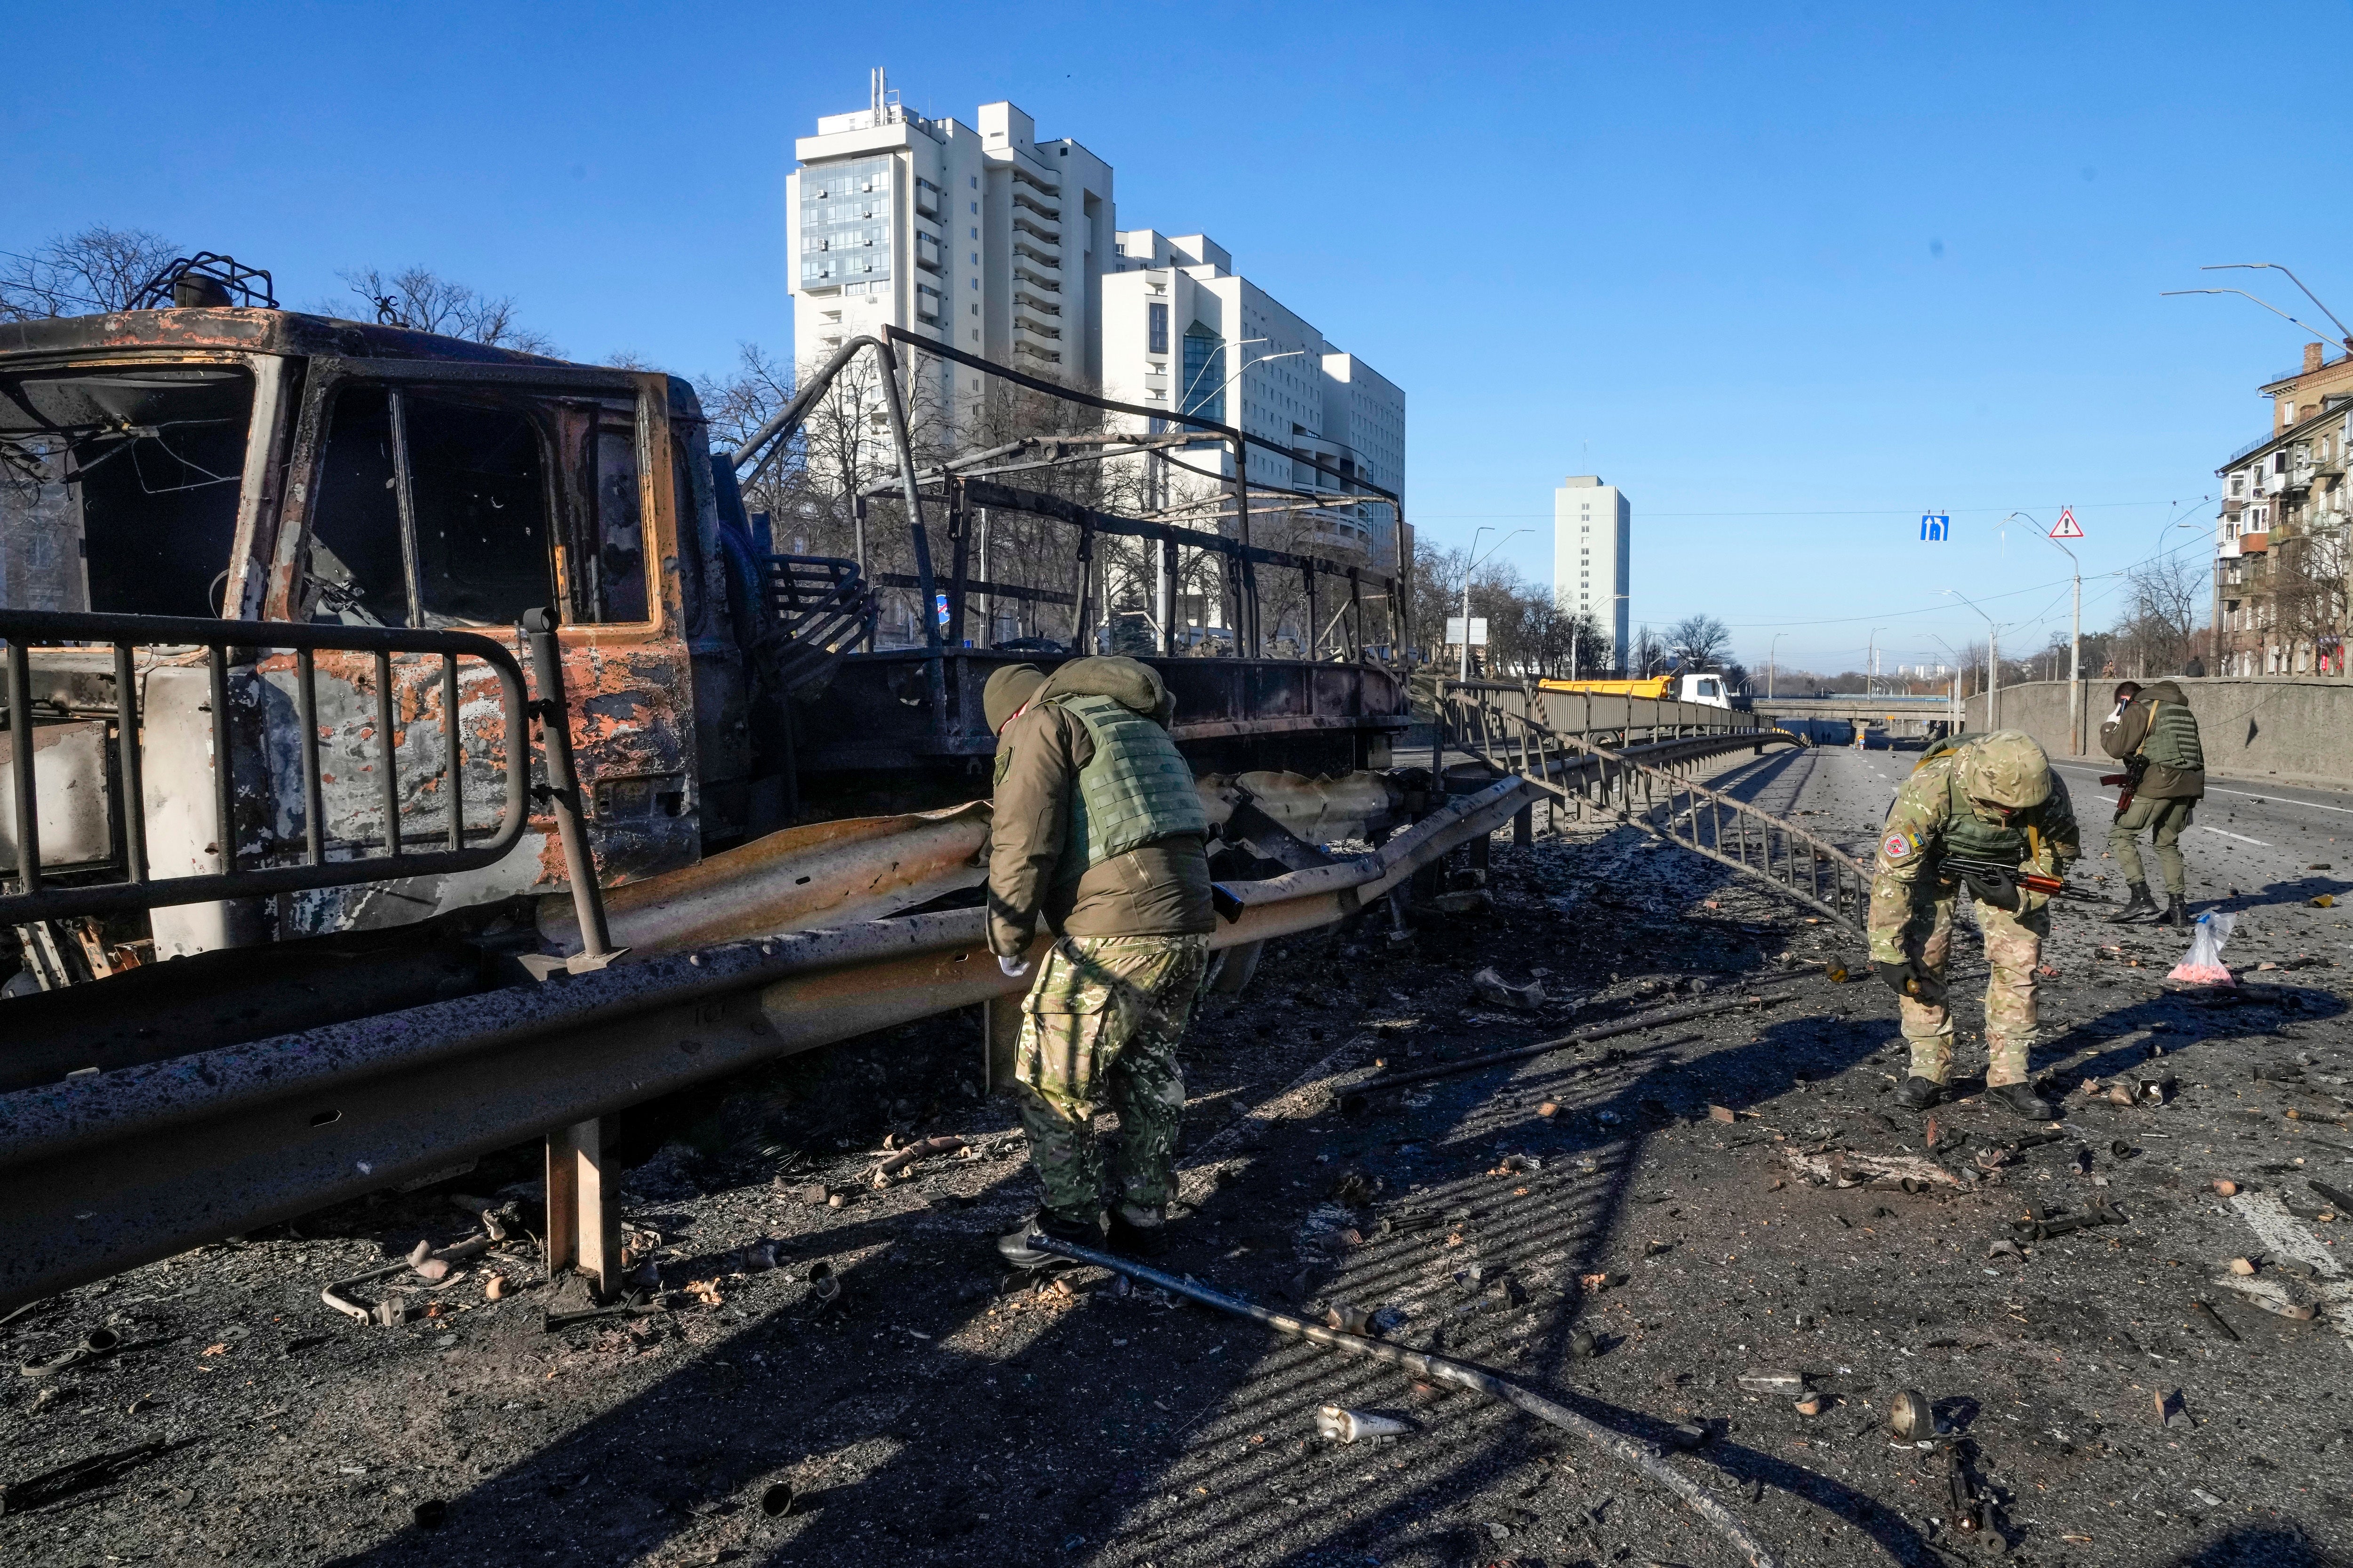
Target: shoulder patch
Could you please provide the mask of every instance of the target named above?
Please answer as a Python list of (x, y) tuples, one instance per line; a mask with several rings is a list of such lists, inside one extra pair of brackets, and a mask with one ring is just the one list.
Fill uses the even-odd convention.
[(1903, 860), (1923, 848), (1923, 841), (1919, 834), (1896, 831), (1887, 835), (1880, 846), (1883, 856), (1892, 863)]

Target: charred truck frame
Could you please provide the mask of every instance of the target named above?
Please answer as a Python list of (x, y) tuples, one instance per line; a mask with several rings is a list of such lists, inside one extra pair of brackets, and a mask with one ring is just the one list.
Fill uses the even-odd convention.
[[(1011, 652), (958, 646), (970, 574), (964, 521), (976, 506), (1023, 509), (1071, 527), (1082, 569), (1101, 535), (1158, 542), (1163, 584), (1183, 549), (1219, 558), (1239, 658), (1158, 658), (1219, 846), (1219, 984), (1240, 989), (1264, 942), (1385, 908), (1401, 921), (1404, 889), (1556, 792), (1649, 755), (1674, 767), (1763, 741), (1749, 715), (1627, 710), (1624, 752), (1555, 758), (1538, 782), (1487, 763), (1445, 783), (1388, 765), (1389, 739), (1409, 721), (1402, 673), (1366, 656), (1367, 602), (1387, 601), (1388, 641), (1405, 646), (1404, 584), (1255, 544), (1238, 460), (1229, 532), (1103, 513), (1008, 484), (1022, 460), (1002, 448), (916, 470), (890, 339), (849, 344), (742, 451), (712, 454), (692, 387), (670, 375), (570, 364), (422, 333), (276, 310), (264, 275), (203, 257), (156, 280), (148, 310), (0, 326), (1, 923), (17, 932), (26, 965), (0, 1001), (0, 1308), (392, 1184), (427, 1182), (527, 1138), (547, 1140), (546, 1266), (616, 1283), (618, 1250), (602, 1118), (678, 1089), (868, 1031), (980, 1004), (989, 1076), (1008, 1069), (1018, 981), (990, 962), (976, 901), (988, 830), (983, 681)], [(758, 550), (738, 492), (856, 353), (880, 360), (907, 525), (925, 633), (920, 647), (874, 649), (877, 589), (854, 562)], [(1341, 660), (1260, 659), (1259, 573), (1346, 586)], [(1015, 384), (1164, 425), (1103, 452), (1221, 440), (1236, 458), (1256, 439), (1231, 428), (1104, 402), (923, 343)], [(1324, 469), (1389, 509), (1409, 560), (1398, 498)], [(945, 521), (946, 572), (935, 572), (926, 508)], [(1092, 626), (1081, 569), (1073, 624)]]
[[(413, 331), (233, 304), (201, 268), (154, 287), (203, 303), (0, 326), (1, 636), (9, 642), (9, 754), (0, 758), (0, 866), (17, 884), (8, 912), (44, 984), (155, 958), (401, 925), (570, 886), (530, 717), (547, 717), (519, 685), (525, 614), (552, 607), (588, 853), (606, 889), (655, 879), (798, 820), (951, 805), (987, 791), (980, 686), (1008, 654), (963, 646), (971, 507), (1022, 510), (1071, 524), (1082, 563), (1101, 533), (1156, 540), (1170, 571), (1179, 546), (1220, 552), (1234, 588), (1242, 658), (1161, 661), (1182, 715), (1178, 736), (1202, 773), (1378, 768), (1407, 712), (1398, 675), (1360, 656), (1366, 594), (1400, 606), (1400, 585), (1356, 567), (1253, 546), (1248, 491), (1238, 486), (1232, 534), (1103, 514), (944, 466), (922, 477), (908, 442), (893, 343), (865, 338), (846, 345), (742, 451), (713, 453), (693, 387), (675, 376), (564, 363)], [(736, 480), (775, 461), (839, 372), (860, 353), (880, 360), (915, 565), (925, 645), (874, 650), (876, 590), (849, 561), (759, 553)], [(1345, 584), (1356, 610), (1345, 662), (1257, 658), (1255, 574), (1266, 567)], [(911, 339), (1018, 384), (1105, 409), (1152, 416)], [(107, 931), (33, 929), (28, 921), (112, 911)], [(1200, 420), (1184, 421), (1239, 457), (1252, 437)], [(949, 569), (934, 574), (927, 510), (945, 521)], [(19, 866), (24, 818), (39, 844), (33, 868)], [(1398, 498), (1347, 481), (1399, 519)]]

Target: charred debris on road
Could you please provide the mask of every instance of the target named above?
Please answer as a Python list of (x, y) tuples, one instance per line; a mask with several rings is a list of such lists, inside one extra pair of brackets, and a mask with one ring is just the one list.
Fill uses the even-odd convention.
[[(1786, 1563), (1925, 1563), (1985, 1552), (2023, 1562), (2329, 1561), (2348, 1551), (2349, 1289), (2336, 1254), (2353, 1173), (2347, 1075), (2331, 913), (2297, 905), (2263, 910), (2281, 965), (2224, 994), (2166, 989), (2179, 937), (2058, 917), (2037, 1066), (2065, 1120), (2037, 1130), (1968, 1095), (1921, 1118), (1894, 1103), (1905, 1062), (1890, 995), (1824, 974), (1852, 939), (1711, 866), (1605, 823), (1571, 827), (1454, 874), (1471, 906), (1394, 939), (1384, 918), (1276, 943), (1246, 993), (1210, 1000), (1189, 1047), (1186, 1235), (1161, 1266), (1182, 1278), (1506, 1377), (1665, 1458)], [(1158, 1563), (1730, 1561), (1722, 1539), (1633, 1468), (1470, 1393), (1390, 1365), (1345, 1363), (1101, 1269), (1008, 1280), (987, 1246), (1034, 1202), (1018, 1131), (986, 1086), (977, 1024), (952, 1015), (836, 1047), (626, 1114), (618, 1130), (628, 1294), (607, 1309), (537, 1269), (535, 1149), (75, 1289), (0, 1323), (20, 1374), (0, 1396), (9, 1490), (0, 1548), (26, 1563), (140, 1557), (420, 1563), (474, 1549), (522, 1558)], [(1723, 770), (1720, 788), (1820, 766), (1802, 754)], [(1662, 1026), (1608, 1038), (1575, 1037), (1649, 1015)], [(1963, 929), (1957, 995), (1981, 974)]]

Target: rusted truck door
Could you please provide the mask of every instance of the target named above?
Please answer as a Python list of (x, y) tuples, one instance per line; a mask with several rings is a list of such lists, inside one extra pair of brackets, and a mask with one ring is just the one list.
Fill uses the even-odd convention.
[[(527, 658), (516, 624), (525, 610), (553, 604), (562, 616), (567, 703), (601, 880), (611, 885), (692, 863), (700, 857), (692, 680), (683, 628), (666, 385), (661, 377), (560, 367), (331, 361), (313, 365), (274, 565), (270, 615), (296, 620), (477, 629), (509, 641)], [(348, 765), (331, 768), (320, 808), (330, 843), (380, 843), (391, 822), (403, 833), (447, 834), (449, 788), (433, 754), (445, 676), (438, 658), (322, 656), (318, 725), (322, 751)], [(552, 817), (538, 817), (513, 854), (490, 869), (421, 886), (395, 885), (298, 896), (281, 912), (282, 935), (396, 924), (510, 893), (561, 888), (565, 879)], [(469, 738), (459, 805), (468, 835), (490, 826), (497, 741), (480, 673), (461, 675), (460, 718)], [(388, 709), (402, 762), (391, 788), (375, 773), (375, 731)], [(280, 829), (300, 838), (305, 805), (279, 790)]]

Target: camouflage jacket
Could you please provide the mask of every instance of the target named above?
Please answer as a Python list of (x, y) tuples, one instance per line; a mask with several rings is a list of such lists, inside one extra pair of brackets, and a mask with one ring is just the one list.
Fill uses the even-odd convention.
[[(1958, 755), (1951, 751), (1926, 759), (1901, 786), (1889, 811), (1876, 851), (1866, 931), (1873, 962), (1902, 962), (1908, 926), (1935, 899), (1949, 895), (1958, 879), (1945, 873), (1941, 863), (1948, 853), (2063, 875), (2067, 866), (2081, 856), (2080, 834), (2063, 780), (2053, 771), (2048, 799), (2018, 814), (2007, 826), (1986, 822), (1972, 810), (1954, 779)], [(2026, 892), (2021, 913), (2040, 908), (2047, 900)]]

